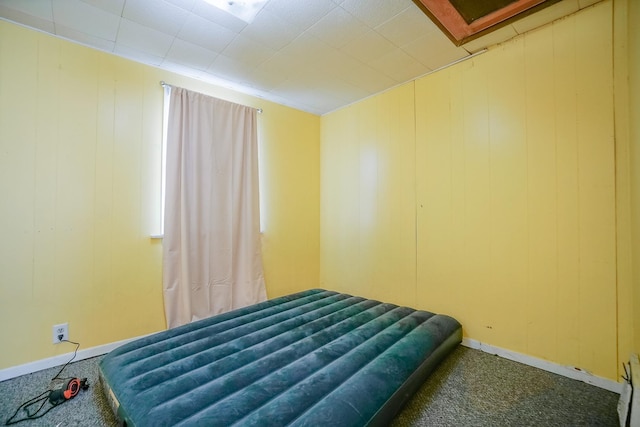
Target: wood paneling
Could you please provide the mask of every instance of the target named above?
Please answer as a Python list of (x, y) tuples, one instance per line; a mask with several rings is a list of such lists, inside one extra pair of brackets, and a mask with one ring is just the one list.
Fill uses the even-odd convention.
[[(444, 306), (460, 318), (469, 337), (547, 360), (575, 366), (608, 378), (616, 378), (615, 162), (613, 137), (611, 7), (610, 3), (586, 11), (519, 38), (469, 62), (416, 82), (417, 172), (419, 214), (417, 224), (418, 301), (424, 305)], [(466, 186), (449, 186), (455, 169), (466, 177)], [(456, 288), (453, 295), (467, 294), (464, 306), (456, 303), (442, 288)], [(451, 274), (452, 262), (463, 270), (468, 264), (476, 267), (466, 275)], [(452, 127), (463, 129), (452, 136), (445, 133)], [(464, 205), (453, 206), (449, 200), (465, 200)], [(462, 138), (463, 152), (452, 149), (460, 144), (457, 138)], [(450, 239), (465, 230), (463, 238)], [(462, 208), (464, 217), (453, 213)]]
[[(391, 98), (397, 89), (322, 117), (322, 154), (321, 277), (325, 286), (377, 298), (404, 291), (412, 306), (451, 314), (462, 322), (466, 337), (563, 365), (574, 366), (606, 378), (617, 379), (615, 148), (613, 128), (612, 2), (605, 2), (515, 39), (470, 60), (415, 81), (414, 106), (405, 100), (406, 115), (415, 117), (415, 138), (393, 126), (379, 127), (392, 108)], [(388, 187), (410, 198), (406, 190), (415, 181), (415, 223), (396, 203), (380, 203), (384, 198), (377, 194), (374, 212), (367, 211), (370, 197), (365, 187), (368, 155), (377, 169), (377, 189)], [(391, 274), (380, 281), (380, 262), (390, 262), (411, 279), (411, 263), (400, 264), (395, 256), (401, 246), (415, 267), (415, 288)], [(394, 143), (396, 154), (379, 148), (383, 129), (396, 133), (386, 138)], [(379, 174), (381, 164), (393, 163), (392, 175)], [(390, 223), (398, 234), (395, 239), (382, 236)], [(415, 227), (415, 255), (410, 253), (413, 244), (408, 226)]]
[(51, 345), (51, 326), (68, 321), (71, 339), (81, 343), (84, 349), (154, 332), (165, 328), (161, 278), (162, 242), (149, 236), (156, 232), (160, 210), (160, 154), (163, 93), (159, 80), (236, 102), (263, 108), (265, 113), (259, 117), (266, 224), (263, 236), (265, 274), (269, 296), (317, 287), (319, 278), (319, 117), (137, 63), (0, 21), (0, 192), (2, 199), (0, 218), (0, 321), (12, 327), (0, 328), (0, 340), (11, 344), (0, 355), (0, 369), (72, 351), (68, 345)]
[(321, 202), (321, 263), (324, 267), (320, 280), (323, 287), (351, 292), (408, 305), (415, 301), (415, 178), (413, 166), (414, 152), (413, 82), (323, 117), (321, 160), (322, 169)]

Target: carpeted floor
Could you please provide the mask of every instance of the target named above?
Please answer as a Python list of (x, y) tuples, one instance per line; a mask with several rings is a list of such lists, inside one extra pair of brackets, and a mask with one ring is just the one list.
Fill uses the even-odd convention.
[[(596, 387), (511, 361), (460, 346), (444, 361), (419, 391), (398, 415), (392, 425), (396, 427), (413, 426), (618, 426), (616, 407), (619, 395)], [(101, 390), (96, 386), (98, 380), (97, 367), (100, 357), (70, 364), (62, 373), (62, 377), (87, 377), (91, 386), (87, 391), (81, 391), (77, 397), (53, 409), (40, 419), (21, 422), (18, 426), (114, 426), (118, 424)], [(59, 372), (60, 366), (0, 383), (0, 424), (4, 425), (22, 403), (47, 390), (53, 377)], [(17, 419), (23, 418), (24, 411), (19, 412)], [(42, 410), (49, 407), (48, 402)]]
[(459, 346), (437, 369), (391, 424), (395, 427), (414, 426), (598, 426), (618, 426), (617, 404), (619, 395), (597, 387), (479, 351)]

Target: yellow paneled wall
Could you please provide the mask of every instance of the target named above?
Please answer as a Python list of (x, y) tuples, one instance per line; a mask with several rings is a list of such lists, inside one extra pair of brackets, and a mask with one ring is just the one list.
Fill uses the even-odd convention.
[(265, 215), (264, 256), (266, 278), (269, 296), (317, 286), (319, 265), (319, 117), (100, 52), (0, 21), (0, 193), (1, 197), (0, 222), (0, 341), (7, 343), (0, 354), (0, 369), (72, 351), (69, 345), (52, 345), (51, 338), (53, 324), (69, 322), (70, 338), (88, 348), (165, 329), (161, 279), (162, 241), (150, 239), (158, 224), (162, 95), (160, 80), (236, 102), (265, 109), (259, 118), (261, 149), (261, 169)]
[(320, 143), (320, 117), (270, 103), (269, 109), (264, 111), (260, 129), (261, 141), (261, 190), (264, 200), (262, 247), (268, 297), (271, 298), (318, 286), (319, 275), (320, 171), (319, 157)]
[(617, 338), (619, 366), (628, 361), (630, 352), (637, 352), (640, 347), (638, 340), (634, 346), (634, 330), (638, 321), (635, 315), (640, 306), (634, 293), (639, 289), (637, 284), (638, 277), (634, 278), (634, 262), (637, 266), (637, 236), (634, 231), (636, 216), (632, 207), (637, 201), (633, 183), (637, 178), (632, 178), (637, 172), (638, 160), (633, 158), (632, 127), (636, 126), (639, 118), (633, 111), (632, 104), (638, 100), (638, 94), (633, 91), (636, 70), (633, 70), (633, 62), (639, 46), (634, 46), (634, 24), (640, 17), (638, 8), (633, 12), (635, 1), (627, 0), (615, 0), (613, 9), (614, 41), (614, 106), (616, 173), (616, 222), (617, 302)]
[(633, 346), (635, 353), (640, 353), (640, 24), (640, 2), (633, 0), (628, 0), (628, 25), (629, 35), (628, 39), (629, 65), (628, 75), (629, 89), (630, 160), (631, 170), (631, 201), (633, 272), (632, 290), (633, 306), (632, 316), (633, 322)]
[(321, 197), (321, 287), (382, 299), (410, 306), (415, 300), (415, 200), (413, 82), (323, 117), (321, 156), (322, 174)]
[[(450, 314), (461, 320), (466, 337), (565, 365), (576, 366), (603, 377), (617, 379), (615, 144), (614, 140), (612, 2), (607, 1), (517, 38), (475, 58), (322, 117), (321, 210), (321, 282), (328, 287)], [(369, 158), (376, 169), (375, 180), (365, 180)], [(385, 266), (393, 270), (384, 275), (379, 272)]]
[(613, 135), (613, 104), (611, 3), (592, 8), (505, 44), (473, 60), (416, 82), (418, 243), (418, 300), (427, 306), (433, 302), (461, 320), (471, 338), (566, 365), (573, 365), (609, 378), (617, 377), (616, 326), (615, 151)]

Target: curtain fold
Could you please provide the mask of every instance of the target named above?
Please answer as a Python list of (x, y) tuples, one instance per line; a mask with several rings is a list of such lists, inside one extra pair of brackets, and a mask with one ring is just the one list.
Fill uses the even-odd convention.
[(163, 283), (166, 318), (169, 328), (265, 300), (266, 296), (261, 253), (259, 217), (257, 127), (255, 109), (179, 88), (173, 87), (171, 91), (167, 133), (165, 209), (163, 249)]

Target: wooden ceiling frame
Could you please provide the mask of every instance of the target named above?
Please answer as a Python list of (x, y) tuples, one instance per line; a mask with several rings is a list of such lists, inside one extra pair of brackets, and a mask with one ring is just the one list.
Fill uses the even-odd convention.
[(449, 38), (454, 44), (458, 46), (497, 29), (514, 21), (556, 3), (561, 0), (516, 0), (506, 6), (468, 23), (449, 0), (413, 0), (434, 22)]

